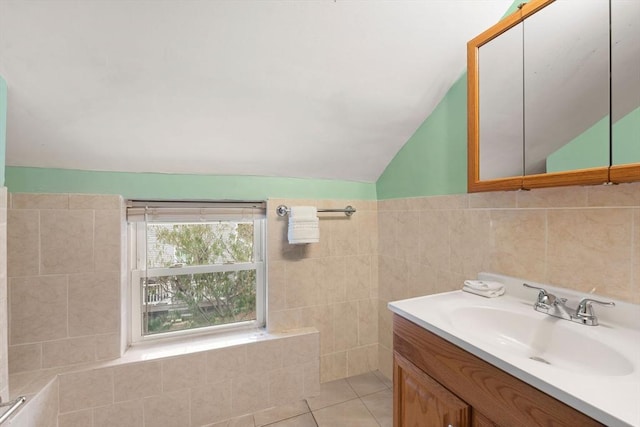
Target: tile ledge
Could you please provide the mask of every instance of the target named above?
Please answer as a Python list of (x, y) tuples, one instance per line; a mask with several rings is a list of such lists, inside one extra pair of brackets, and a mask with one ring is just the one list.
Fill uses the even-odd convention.
[(11, 399), (21, 395), (27, 395), (30, 401), (36, 397), (61, 375), (106, 368), (166, 358), (184, 356), (191, 354), (241, 345), (313, 334), (319, 334), (318, 330), (312, 326), (283, 332), (268, 332), (264, 329), (256, 329), (230, 332), (223, 334), (191, 336), (149, 343), (138, 344), (130, 347), (122, 357), (107, 360), (32, 371), (27, 371), (11, 374), (9, 378), (21, 375), (27, 375), (31, 377), (19, 388), (10, 391)]
[(222, 334), (214, 334), (182, 337), (153, 342), (141, 343), (130, 346), (122, 357), (106, 362), (109, 365), (115, 365), (173, 357), (245, 344), (292, 337), (309, 334), (319, 333), (316, 328), (309, 327), (281, 332), (267, 332), (264, 328), (229, 332)]

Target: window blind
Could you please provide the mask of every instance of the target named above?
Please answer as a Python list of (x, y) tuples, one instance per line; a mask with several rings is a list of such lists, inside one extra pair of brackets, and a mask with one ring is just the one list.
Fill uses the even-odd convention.
[(127, 205), (127, 222), (178, 222), (182, 221), (189, 222), (225, 220), (253, 220), (266, 217), (266, 201), (173, 201), (151, 200), (128, 200)]

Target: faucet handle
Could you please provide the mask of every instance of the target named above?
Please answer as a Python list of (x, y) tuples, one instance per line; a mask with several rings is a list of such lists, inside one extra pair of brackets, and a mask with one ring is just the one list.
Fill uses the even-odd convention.
[(606, 301), (602, 301), (589, 298), (585, 298), (580, 301), (576, 310), (576, 316), (581, 317), (594, 317), (593, 309), (592, 307), (592, 303), (596, 303), (602, 305), (615, 306), (615, 302)]
[(523, 286), (528, 288), (535, 289), (539, 291), (537, 302), (537, 304), (551, 305), (555, 304), (556, 300), (556, 296), (547, 292), (544, 288), (533, 286), (523, 282)]

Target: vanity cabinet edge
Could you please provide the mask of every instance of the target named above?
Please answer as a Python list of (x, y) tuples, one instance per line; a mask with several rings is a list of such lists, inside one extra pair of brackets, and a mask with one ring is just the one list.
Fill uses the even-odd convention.
[[(479, 413), (472, 425), (477, 426), (523, 426), (548, 425), (572, 427), (578, 425), (583, 427), (604, 425), (571, 407), (488, 363), (481, 359), (394, 313), (393, 324), (393, 341), (394, 353), (406, 359), (435, 381), (472, 407), (472, 414)], [(394, 369), (394, 427), (403, 427), (396, 421), (398, 402), (396, 398), (396, 372)]]

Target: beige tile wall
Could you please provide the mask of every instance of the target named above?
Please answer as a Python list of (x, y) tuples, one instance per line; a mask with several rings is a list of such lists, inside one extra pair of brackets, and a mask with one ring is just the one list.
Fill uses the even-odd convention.
[[(282, 331), (304, 327), (314, 327), (320, 331), (320, 375), (323, 382), (371, 371), (377, 369), (378, 338), (377, 305), (377, 256), (378, 222), (376, 202), (357, 200), (328, 200), (272, 199), (268, 202), (268, 257), (269, 267), (268, 323), (271, 331)], [(350, 204), (358, 211), (351, 217), (335, 213), (320, 213), (320, 243), (301, 245), (289, 245), (287, 239), (287, 217), (278, 217), (274, 211), (280, 203), (288, 206), (311, 205), (321, 208), (343, 208)]]
[[(432, 197), (386, 201), (273, 199), (268, 202), (269, 322), (270, 331), (285, 331), (312, 325), (320, 331), (320, 375), (323, 382), (381, 368), (389, 373), (391, 354), (391, 317), (386, 307), (388, 301), (458, 288), (462, 280), (485, 270), (588, 291), (595, 287), (599, 294), (638, 302), (640, 269), (640, 183), (615, 186), (584, 187)], [(120, 198), (110, 196), (54, 195), (16, 195), (12, 195), (9, 217), (9, 275), (11, 324), (9, 357), (12, 373), (114, 357), (120, 352), (119, 329), (122, 317), (119, 294), (122, 273), (120, 250), (123, 244)], [(308, 245), (289, 245), (286, 240), (287, 220), (274, 214), (278, 204), (341, 208), (350, 203), (359, 211), (350, 218), (340, 214), (321, 214), (321, 243)], [(88, 308), (82, 304), (88, 298), (97, 296), (107, 304)], [(82, 248), (77, 258), (69, 255), (68, 247)]]
[(607, 186), (572, 187), (513, 192), (499, 192), (389, 200), (378, 202), (379, 240), (379, 315), (378, 330), (380, 369), (390, 377), (392, 352), (391, 314), (385, 307), (389, 301), (457, 289), (465, 278), (472, 278), (482, 271), (493, 272), (588, 292), (595, 288), (597, 294), (640, 304), (640, 183)]
[[(12, 194), (9, 215), (9, 269), (11, 301), (10, 342), (9, 356), (11, 373), (75, 364), (117, 356), (122, 350), (119, 332), (124, 312), (118, 284), (122, 281), (121, 250), (123, 243), (120, 197), (53, 194)], [(377, 369), (377, 222), (376, 203), (371, 201), (293, 200), (271, 200), (269, 204), (269, 323), (271, 331), (282, 331), (312, 326), (321, 331), (322, 379), (327, 381)], [(276, 216), (274, 209), (280, 202), (290, 205), (311, 204), (322, 207), (343, 207), (350, 203), (359, 211), (350, 218), (340, 214), (323, 214), (321, 222), (321, 243), (293, 246), (286, 242), (287, 220)], [(100, 300), (100, 304), (86, 304), (91, 300)]]
[[(485, 270), (581, 290), (640, 303), (640, 183), (615, 186), (585, 187), (431, 197), (374, 202), (356, 201), (280, 199), (268, 201), (269, 325), (271, 333), (311, 326), (319, 330), (320, 378), (323, 382), (380, 368), (390, 376), (391, 356), (391, 317), (386, 305), (389, 301), (459, 288), (463, 280)], [(112, 196), (54, 195), (17, 195), (12, 195), (8, 218), (8, 253), (10, 333), (9, 364), (15, 379), (30, 371), (114, 357), (120, 353), (122, 232), (121, 198)], [(254, 410), (257, 398), (266, 392), (284, 399), (298, 395), (313, 370), (279, 358), (295, 357), (270, 344), (258, 352), (274, 356), (248, 361), (252, 354), (232, 346), (211, 361), (195, 355), (191, 358), (110, 369), (105, 377), (89, 379), (97, 384), (107, 381), (103, 394), (79, 393), (79, 404), (60, 399), (60, 425), (80, 425), (88, 419), (96, 426), (117, 415), (136, 425), (141, 413), (158, 413), (158, 424), (171, 417), (160, 410), (171, 406), (171, 414), (182, 413), (195, 422), (229, 415), (228, 401), (233, 402), (233, 413)], [(341, 208), (350, 203), (359, 211), (350, 218), (340, 214), (320, 214), (321, 243), (308, 245), (287, 244), (287, 219), (274, 214), (278, 204)], [(193, 395), (189, 404), (173, 408), (178, 391), (188, 389)], [(61, 390), (70, 390), (67, 384), (88, 379), (70, 377), (60, 381)], [(133, 377), (143, 378), (130, 388), (119, 383)], [(83, 302), (96, 297), (106, 304), (90, 307)], [(208, 395), (224, 405), (207, 405)], [(77, 258), (67, 248), (80, 248)], [(166, 375), (159, 382), (157, 369)], [(212, 413), (194, 413), (199, 408)]]
[(7, 240), (9, 327), (9, 369), (11, 373), (57, 367), (117, 357), (121, 354), (120, 332), (121, 318), (121, 267), (123, 206), (121, 197), (112, 195), (50, 194), (11, 194), (8, 215), (8, 236)]
[[(136, 426), (143, 412), (147, 425), (165, 425), (178, 413), (198, 426), (204, 420), (218, 419), (301, 398), (316, 393), (322, 367), (326, 380), (377, 369), (377, 326), (376, 283), (377, 217), (376, 202), (335, 202), (340, 207), (350, 203), (359, 210), (353, 218), (334, 214), (324, 218), (321, 226), (322, 242), (314, 247), (291, 246), (286, 243), (286, 221), (269, 214), (270, 306), (269, 315), (271, 333), (316, 325), (324, 334), (314, 334), (316, 346), (298, 343), (290, 345), (275, 341), (217, 351), (215, 357), (203, 353), (171, 359), (96, 370), (80, 368), (80, 364), (119, 356), (121, 343), (119, 331), (123, 316), (120, 294), (123, 256), (122, 202), (119, 197), (105, 196), (13, 194), (9, 212), (10, 338), (9, 359), (13, 382), (24, 394), (41, 390), (44, 374), (59, 375), (60, 401), (60, 425), (102, 425), (115, 416)], [(290, 204), (315, 204), (325, 207), (334, 206), (330, 201), (283, 201)], [(99, 305), (86, 304), (92, 300), (101, 301)], [(320, 335), (324, 349), (321, 362)], [(36, 370), (43, 375), (31, 376)]]
[(0, 187), (0, 401), (7, 401), (9, 397), (8, 354), (8, 321), (7, 310), (8, 306), (7, 293), (7, 266), (6, 261), (7, 221), (7, 189), (4, 187)]

